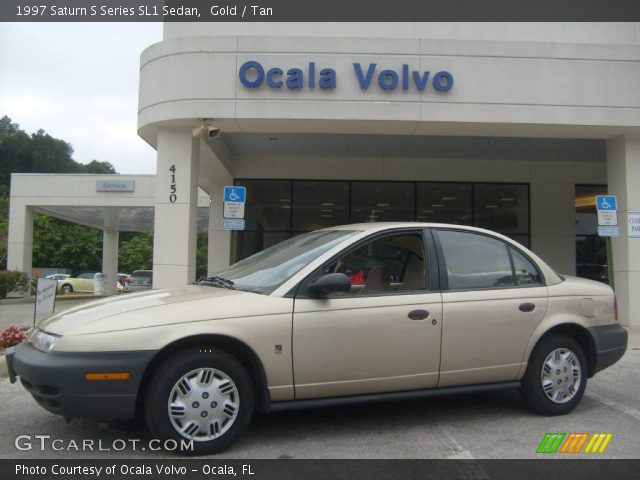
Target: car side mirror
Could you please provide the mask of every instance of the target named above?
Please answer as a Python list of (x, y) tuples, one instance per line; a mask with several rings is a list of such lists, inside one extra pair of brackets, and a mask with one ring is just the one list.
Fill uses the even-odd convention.
[(348, 276), (342, 273), (331, 273), (322, 276), (316, 279), (309, 284), (308, 288), (310, 292), (321, 295), (329, 293), (340, 292), (349, 292), (351, 289), (351, 281)]

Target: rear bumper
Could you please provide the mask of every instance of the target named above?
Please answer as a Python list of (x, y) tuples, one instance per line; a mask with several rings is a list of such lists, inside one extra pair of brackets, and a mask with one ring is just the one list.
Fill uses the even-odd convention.
[[(46, 353), (36, 349), (29, 343), (23, 343), (16, 347), (8, 364), (10, 376), (18, 376), (22, 384), (42, 407), (53, 413), (68, 417), (86, 417), (104, 419), (121, 419), (134, 418), (138, 391), (143, 374), (155, 351), (106, 352), (55, 352)], [(85, 380), (84, 375), (88, 373), (106, 373), (108, 372), (129, 372), (131, 377), (127, 380)]]
[(596, 354), (594, 374), (614, 364), (623, 356), (627, 349), (628, 335), (627, 330), (618, 324), (607, 325), (587, 328), (592, 337), (594, 342)]

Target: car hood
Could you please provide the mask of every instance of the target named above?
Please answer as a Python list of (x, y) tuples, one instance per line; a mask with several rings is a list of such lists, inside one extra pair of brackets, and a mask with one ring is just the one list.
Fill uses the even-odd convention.
[[(228, 318), (234, 312), (235, 316), (243, 314), (237, 307), (243, 305), (251, 305), (261, 298), (269, 298), (263, 295), (236, 290), (191, 285), (175, 289), (155, 290), (123, 295), (116, 298), (108, 298), (86, 303), (55, 315), (39, 323), (38, 328), (47, 332), (59, 335), (65, 335), (71, 333), (93, 333), (131, 328), (142, 328), (157, 325), (218, 318)], [(185, 317), (180, 314), (185, 309), (177, 310), (172, 306), (187, 303), (193, 304), (198, 303), (197, 307), (188, 309), (203, 313)]]

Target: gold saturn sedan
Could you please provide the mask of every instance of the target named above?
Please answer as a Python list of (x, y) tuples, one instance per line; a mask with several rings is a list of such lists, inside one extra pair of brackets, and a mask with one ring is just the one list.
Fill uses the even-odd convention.
[(525, 403), (540, 415), (560, 415), (571, 411), (581, 400), (589, 378), (619, 360), (627, 348), (627, 331), (619, 325), (613, 289), (603, 283), (558, 275), (535, 254), (505, 236), (477, 228), (439, 224), (406, 223), (372, 224), (335, 227), (300, 235), (254, 255), (194, 285), (170, 290), (153, 290), (87, 304), (58, 314), (41, 323), (29, 339), (7, 355), (12, 382), (18, 377), (42, 407), (61, 416), (124, 419), (143, 415), (154, 438), (193, 443), (193, 454), (216, 453), (230, 446), (248, 428), (254, 410), (265, 412), (350, 403), (412, 398), (504, 388), (519, 388)]

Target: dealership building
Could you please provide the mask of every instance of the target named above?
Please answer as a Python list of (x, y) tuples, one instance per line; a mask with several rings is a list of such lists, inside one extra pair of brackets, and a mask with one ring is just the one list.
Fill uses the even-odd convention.
[[(378, 221), (428, 221), (480, 226), (508, 235), (539, 254), (558, 272), (609, 281), (615, 286), (623, 325), (640, 325), (640, 240), (628, 225), (640, 210), (640, 23), (481, 23), (164, 23), (164, 40), (147, 48), (141, 55), (138, 134), (158, 151), (156, 176), (14, 175), (12, 180), (8, 269), (31, 270), (33, 212), (41, 212), (104, 230), (103, 270), (110, 276), (117, 272), (118, 231), (154, 230), (154, 289), (181, 285), (195, 281), (197, 231), (208, 231), (208, 273), (300, 233), (339, 224)], [(230, 185), (247, 187), (243, 230), (223, 228), (223, 189)], [(598, 235), (594, 196), (608, 193), (617, 196), (618, 235), (609, 239)]]

